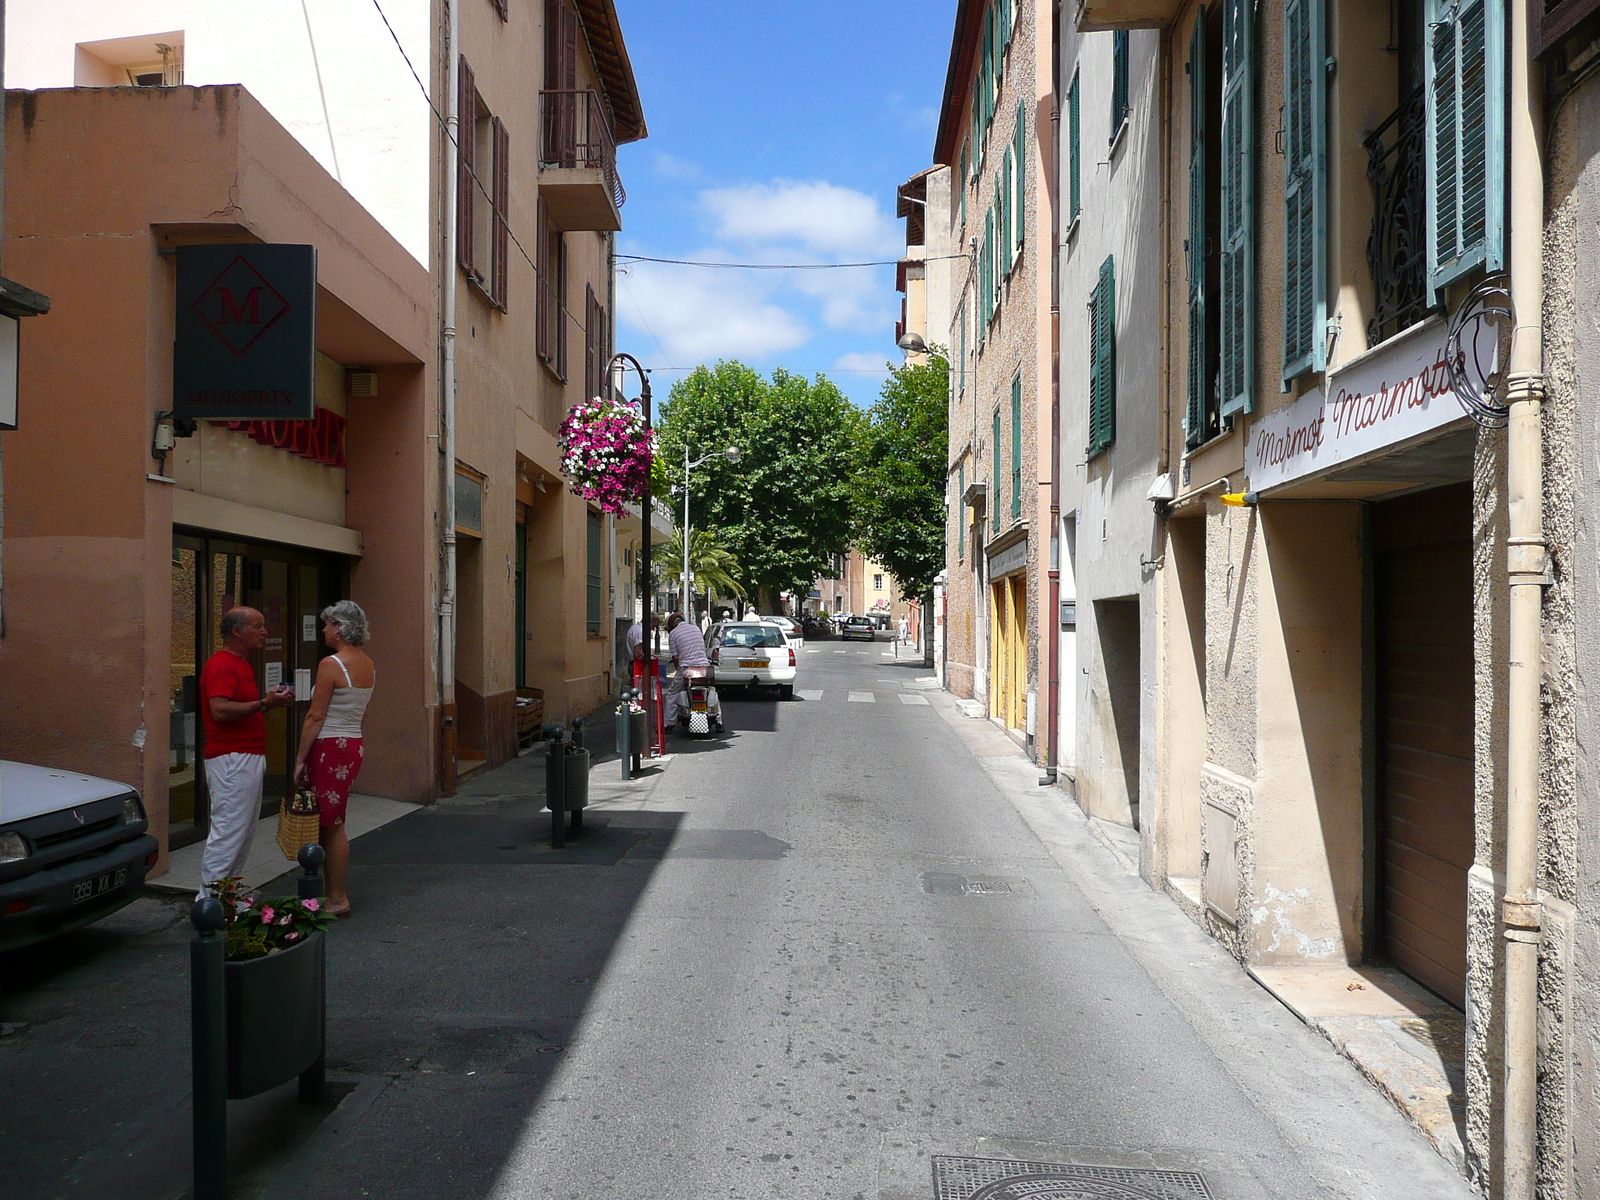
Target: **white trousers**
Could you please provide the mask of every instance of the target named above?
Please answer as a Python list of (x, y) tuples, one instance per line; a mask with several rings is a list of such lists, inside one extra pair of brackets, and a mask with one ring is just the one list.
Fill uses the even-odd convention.
[(663, 723), (670, 727), (676, 720), (679, 709), (687, 709), (688, 702), (686, 696), (687, 681), (680, 674), (670, 677), (666, 682)]
[(205, 885), (243, 873), (259, 817), (266, 769), (266, 756), (259, 754), (231, 753), (204, 760), (210, 800), (209, 831), (201, 862), (202, 896), (206, 894)]

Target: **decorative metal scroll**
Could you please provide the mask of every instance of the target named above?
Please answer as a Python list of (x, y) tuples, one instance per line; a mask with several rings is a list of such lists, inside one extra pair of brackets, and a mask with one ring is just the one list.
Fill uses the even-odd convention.
[(1374, 192), (1374, 216), (1366, 250), (1374, 288), (1374, 311), (1366, 329), (1369, 348), (1422, 320), (1432, 308), (1427, 285), (1425, 142), (1425, 93), (1419, 86), (1363, 143), (1369, 154), (1368, 173)]
[(1453, 393), (1469, 416), (1482, 428), (1505, 428), (1509, 411), (1505, 398), (1512, 340), (1516, 324), (1515, 311), (1509, 287), (1510, 277), (1503, 273), (1490, 276), (1473, 288), (1452, 318), (1445, 346), (1445, 357)]

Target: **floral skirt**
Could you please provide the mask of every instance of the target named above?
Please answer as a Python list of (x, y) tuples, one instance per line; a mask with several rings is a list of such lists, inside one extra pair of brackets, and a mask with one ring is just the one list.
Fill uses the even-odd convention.
[(362, 738), (328, 737), (316, 740), (306, 760), (308, 779), (317, 796), (320, 827), (327, 828), (343, 824), (349, 795), (363, 762), (364, 752)]

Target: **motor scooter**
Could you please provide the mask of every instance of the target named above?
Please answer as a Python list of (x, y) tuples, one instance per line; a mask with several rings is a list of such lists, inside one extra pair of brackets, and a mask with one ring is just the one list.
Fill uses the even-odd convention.
[(714, 684), (714, 668), (708, 664), (685, 666), (680, 668), (685, 684), (682, 702), (685, 707), (679, 711), (678, 724), (692, 735), (704, 735), (714, 731), (721, 732), (723, 728), (719, 697)]

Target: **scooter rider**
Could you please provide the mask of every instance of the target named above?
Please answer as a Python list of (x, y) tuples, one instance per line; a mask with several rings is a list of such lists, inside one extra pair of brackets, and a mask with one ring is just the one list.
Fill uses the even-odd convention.
[(684, 675), (684, 667), (708, 667), (710, 663), (701, 631), (692, 624), (686, 621), (681, 613), (674, 612), (667, 619), (668, 639), (671, 656), (677, 665), (677, 674), (668, 681), (666, 701), (665, 724), (670, 727), (678, 718), (680, 708), (686, 708), (686, 702), (683, 698), (687, 684)]

